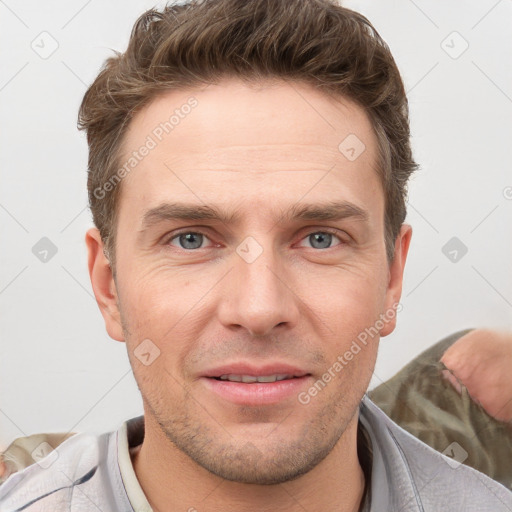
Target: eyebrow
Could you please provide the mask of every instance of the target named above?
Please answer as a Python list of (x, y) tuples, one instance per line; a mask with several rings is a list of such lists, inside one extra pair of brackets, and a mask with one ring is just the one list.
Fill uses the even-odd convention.
[[(191, 203), (164, 203), (146, 211), (143, 215), (141, 231), (146, 230), (161, 222), (174, 220), (193, 221), (204, 220), (217, 221), (227, 224), (233, 224), (240, 220), (239, 210), (230, 213), (219, 208), (207, 205), (199, 205)], [(294, 205), (280, 215), (280, 222), (288, 222), (294, 220), (301, 221), (337, 221), (351, 218), (362, 222), (369, 220), (367, 211), (356, 205), (347, 201), (334, 201), (323, 204), (298, 204)]]

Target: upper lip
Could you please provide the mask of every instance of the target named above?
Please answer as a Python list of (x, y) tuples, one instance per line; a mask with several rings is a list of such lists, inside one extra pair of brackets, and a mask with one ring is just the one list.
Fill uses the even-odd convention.
[(231, 374), (236, 375), (265, 376), (280, 374), (284, 374), (296, 377), (301, 377), (309, 374), (307, 371), (303, 370), (298, 367), (283, 363), (269, 363), (259, 366), (253, 364), (240, 362), (238, 363), (227, 364), (210, 369), (204, 372), (202, 376), (205, 377), (218, 377)]

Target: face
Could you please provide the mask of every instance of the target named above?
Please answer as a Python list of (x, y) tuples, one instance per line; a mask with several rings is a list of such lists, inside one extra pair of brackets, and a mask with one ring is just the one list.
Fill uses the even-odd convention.
[[(126, 342), (132, 368), (144, 401), (147, 428), (164, 444), (174, 445), (205, 469), (231, 481), (272, 484), (296, 478), (318, 465), (340, 441), (348, 427), (357, 421), (358, 405), (371, 379), (380, 338), (394, 329), (393, 305), (399, 302), (403, 268), (411, 231), (405, 225), (396, 242), (396, 257), (390, 265), (385, 256), (383, 191), (375, 166), (377, 158), (376, 139), (364, 111), (346, 98), (333, 99), (304, 84), (275, 82), (249, 86), (233, 79), (198, 89), (164, 93), (134, 117), (124, 143), (122, 161), (128, 161), (133, 152), (146, 153), (122, 181), (116, 244), (116, 282), (112, 278), (96, 229), (88, 231), (90, 277), (111, 338)], [(161, 127), (178, 108), (174, 126), (166, 131)], [(361, 333), (372, 328), (379, 331), (363, 343)]]

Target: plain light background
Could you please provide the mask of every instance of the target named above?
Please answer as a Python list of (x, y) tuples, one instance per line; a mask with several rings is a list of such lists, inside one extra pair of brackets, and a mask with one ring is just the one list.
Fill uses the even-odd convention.
[[(52, 0), (47, 2), (2, 0), (0, 4), (1, 73), (0, 80), (1, 151), (0, 226), (1, 231), (0, 272), (1, 343), (0, 362), (0, 449), (16, 437), (42, 431), (104, 431), (116, 428), (126, 419), (142, 413), (142, 402), (131, 372), (124, 344), (109, 339), (90, 285), (84, 236), (92, 221), (87, 205), (86, 184), (87, 148), (84, 135), (76, 130), (77, 111), (84, 93), (113, 49), (124, 51), (134, 20), (155, 3), (147, 1)], [(406, 271), (401, 311), (396, 332), (382, 339), (372, 387), (390, 377), (414, 356), (446, 335), (463, 328), (485, 326), (506, 329), (512, 328), (512, 168), (512, 0), (430, 1), (353, 1), (344, 4), (365, 14), (388, 43), (402, 73), (409, 98), (414, 155), (422, 167), (410, 183), (408, 222), (413, 225), (414, 233)], [(58, 252), (45, 262), (39, 261), (32, 249), (44, 236), (51, 240)]]

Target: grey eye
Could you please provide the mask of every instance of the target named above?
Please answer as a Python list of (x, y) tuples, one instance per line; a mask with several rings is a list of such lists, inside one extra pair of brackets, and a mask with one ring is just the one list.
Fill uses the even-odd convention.
[(186, 249), (197, 249), (201, 247), (203, 242), (204, 235), (201, 234), (201, 233), (190, 232), (184, 233), (176, 236), (174, 239), (178, 239), (181, 248)]
[(329, 233), (323, 232), (317, 232), (309, 235), (308, 239), (310, 242), (312, 247), (316, 248), (321, 249), (329, 248), (332, 242), (333, 235)]

